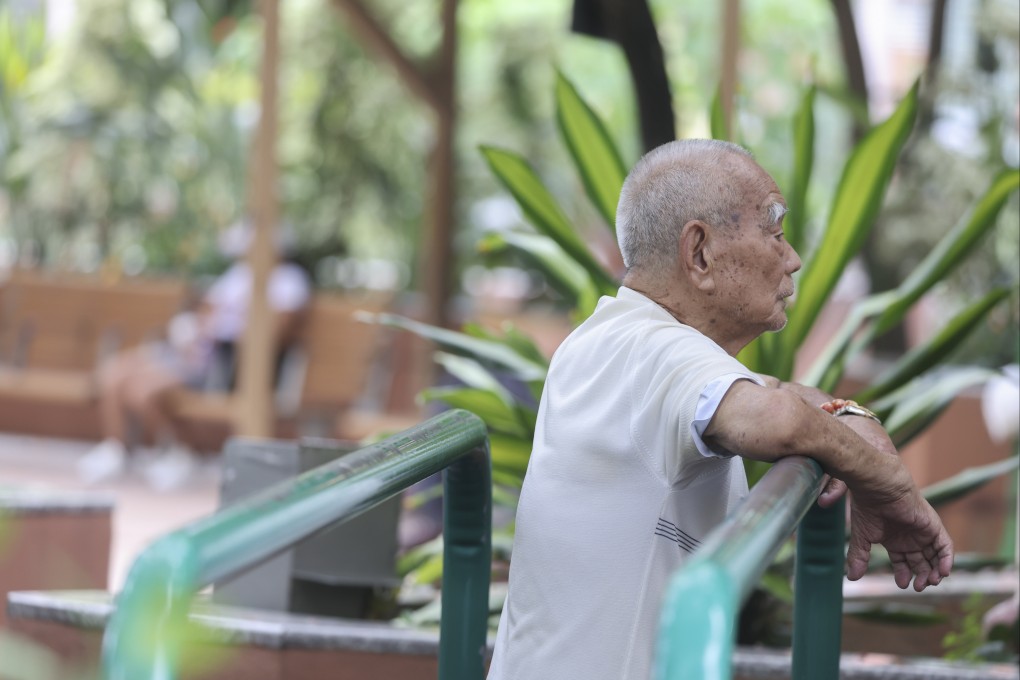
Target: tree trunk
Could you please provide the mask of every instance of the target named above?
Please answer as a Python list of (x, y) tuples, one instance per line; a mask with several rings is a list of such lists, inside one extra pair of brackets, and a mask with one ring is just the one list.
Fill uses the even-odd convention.
[(572, 30), (591, 36), (609, 40), (618, 44), (624, 53), (635, 89), (643, 146), (646, 151), (676, 138), (676, 121), (672, 104), (672, 96), (662, 48), (647, 0), (574, 0)]
[(254, 237), (246, 257), (251, 271), (251, 287), (246, 323), (240, 348), (238, 379), (239, 404), (235, 416), (235, 431), (242, 436), (271, 437), (274, 430), (272, 374), (274, 333), (266, 292), (267, 284), (273, 264), (273, 233), (278, 223), (278, 199), (276, 187), (276, 156), (279, 40), (279, 25), (278, 0), (262, 0), (261, 10), (264, 18), (264, 46), (261, 68), (260, 118), (252, 158), (248, 200), (254, 223)]

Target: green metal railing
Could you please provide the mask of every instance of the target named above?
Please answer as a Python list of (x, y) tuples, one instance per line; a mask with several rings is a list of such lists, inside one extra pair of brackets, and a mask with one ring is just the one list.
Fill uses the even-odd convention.
[(444, 471), (444, 581), (439, 651), (440, 679), (483, 679), (491, 552), (491, 474), (486, 427), (478, 417), (459, 409), (442, 414), (416, 427), (279, 484), (157, 540), (133, 564), (105, 632), (103, 642), (103, 674), (107, 680), (172, 680), (177, 677), (182, 646), (188, 635), (188, 612), (194, 594), (204, 586), (226, 579), (289, 548), (315, 532), (359, 514), (437, 472)]
[(839, 673), (845, 507), (842, 501), (830, 509), (821, 509), (815, 502), (823, 483), (823, 473), (815, 461), (791, 456), (778, 461), (754, 487), (741, 506), (705, 539), (697, 554), (673, 576), (664, 601), (656, 652), (655, 680), (730, 680), (738, 611), (782, 545), (800, 523), (796, 559), (792, 678), (796, 680), (837, 680)]

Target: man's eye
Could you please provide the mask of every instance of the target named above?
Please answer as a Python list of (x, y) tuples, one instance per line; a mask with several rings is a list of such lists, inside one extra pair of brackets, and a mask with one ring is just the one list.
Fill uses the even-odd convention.
[(784, 239), (785, 235), (783, 231), (781, 231), (775, 235), (776, 240), (781, 241)]

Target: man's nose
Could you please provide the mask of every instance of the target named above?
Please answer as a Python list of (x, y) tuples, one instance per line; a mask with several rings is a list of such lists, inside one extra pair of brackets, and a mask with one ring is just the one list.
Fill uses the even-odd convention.
[(797, 252), (791, 245), (788, 244), (789, 253), (787, 258), (788, 272), (791, 274), (801, 270), (802, 262)]

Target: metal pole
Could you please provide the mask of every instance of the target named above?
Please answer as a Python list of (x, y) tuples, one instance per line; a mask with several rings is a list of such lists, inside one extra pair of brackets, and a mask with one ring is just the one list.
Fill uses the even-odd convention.
[(485, 673), (485, 657), (491, 560), (491, 465), (487, 443), (444, 470), (444, 554), (441, 627), (439, 657), (439, 680), (483, 680)]
[(792, 677), (796, 680), (839, 680), (842, 612), (842, 585), (844, 573), (845, 502), (841, 501), (832, 507), (824, 509), (815, 504), (808, 512), (798, 528), (795, 575), (794, 629), (792, 647)]

